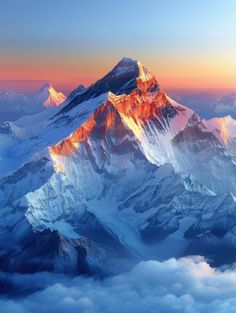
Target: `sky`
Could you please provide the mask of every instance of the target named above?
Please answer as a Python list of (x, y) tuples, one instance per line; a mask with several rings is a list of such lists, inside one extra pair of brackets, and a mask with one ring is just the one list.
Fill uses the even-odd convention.
[(0, 87), (9, 85), (16, 86), (22, 84), (22, 80), (26, 83), (32, 82), (41, 84), (45, 81), (50, 81), (61, 89), (70, 89), (82, 83), (87, 85), (104, 75), (125, 55), (139, 60), (156, 74), (162, 86), (168, 88), (194, 89), (201, 88), (232, 89), (236, 87), (236, 0), (115, 0), (42, 0), (38, 1), (26, 0), (0, 0)]

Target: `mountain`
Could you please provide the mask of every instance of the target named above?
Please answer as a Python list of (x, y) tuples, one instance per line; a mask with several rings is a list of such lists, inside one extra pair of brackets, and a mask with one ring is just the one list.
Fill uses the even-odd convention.
[(179, 257), (190, 254), (201, 254), (208, 257), (214, 265), (236, 261), (236, 239), (235, 235), (236, 217), (236, 165), (234, 155), (211, 122), (203, 120), (193, 111), (168, 97), (153, 74), (138, 61), (124, 57), (108, 74), (87, 88), (82, 86), (73, 91), (60, 106), (47, 113), (25, 117), (15, 122), (1, 124), (0, 134), (4, 140), (0, 152), (0, 243), (0, 269), (4, 271), (21, 272), (51, 271), (72, 273), (107, 274), (117, 272), (140, 260), (151, 259), (163, 259), (174, 256)]
[(0, 110), (1, 114), (0, 118), (0, 122), (9, 121), (14, 121), (24, 116), (31, 115), (41, 112), (46, 108), (51, 107), (57, 107), (66, 100), (66, 96), (62, 93), (55, 90), (50, 83), (47, 83), (34, 93), (30, 94), (21, 92), (11, 91), (0, 91)]

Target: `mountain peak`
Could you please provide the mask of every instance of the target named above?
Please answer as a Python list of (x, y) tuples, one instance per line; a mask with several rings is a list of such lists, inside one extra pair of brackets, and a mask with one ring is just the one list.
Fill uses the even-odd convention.
[(113, 69), (110, 73), (114, 72), (119, 75), (129, 72), (133, 72), (134, 76), (137, 80), (139, 80), (144, 81), (142, 82), (153, 80), (151, 79), (155, 78), (152, 72), (147, 68), (139, 61), (125, 56), (125, 57), (122, 58)]
[(57, 92), (54, 88), (50, 82), (46, 82), (38, 91), (38, 96), (44, 100), (43, 103), (45, 107), (58, 106), (63, 102), (66, 100), (66, 96), (61, 92)]
[(63, 113), (69, 111), (74, 107), (78, 105), (82, 102), (99, 96), (104, 93), (111, 92), (117, 96), (122, 95), (128, 95), (135, 91), (139, 93), (143, 93), (157, 91), (161, 88), (160, 87), (154, 75), (145, 67), (138, 61), (134, 59), (126, 57), (123, 57), (114, 67), (114, 68), (103, 77), (89, 87), (85, 89), (81, 92), (76, 90), (70, 94), (68, 104), (58, 113)]
[(128, 68), (129, 67), (137, 66), (138, 61), (134, 59), (124, 56), (117, 64), (115, 67), (115, 68), (124, 67)]
[[(139, 74), (139, 72), (138, 61), (127, 57), (123, 57), (113, 68), (106, 76), (101, 79), (102, 80), (108, 78), (114, 80), (127, 79), (126, 83), (131, 79), (135, 79)], [(114, 93), (114, 91), (112, 90), (108, 90), (111, 91)]]
[(46, 107), (51, 106), (59, 106), (66, 100), (66, 96), (61, 92), (57, 92), (50, 84), (48, 91), (49, 91), (49, 95), (48, 99), (44, 102), (44, 104)]

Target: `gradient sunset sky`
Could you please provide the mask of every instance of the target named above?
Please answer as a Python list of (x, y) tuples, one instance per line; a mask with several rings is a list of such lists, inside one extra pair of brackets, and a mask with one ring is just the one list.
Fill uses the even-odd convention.
[(65, 89), (73, 88), (82, 82), (88, 84), (105, 74), (125, 55), (139, 60), (153, 71), (157, 76), (162, 86), (168, 88), (236, 88), (236, 0), (85, 0), (0, 0), (0, 87), (7, 84), (18, 85), (20, 80), (29, 81), (50, 81), (58, 87)]

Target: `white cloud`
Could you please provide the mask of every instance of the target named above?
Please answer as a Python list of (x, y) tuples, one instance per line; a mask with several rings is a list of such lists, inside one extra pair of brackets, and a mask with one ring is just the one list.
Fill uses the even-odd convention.
[[(0, 312), (9, 313), (89, 313), (153, 313), (201, 313), (205, 312), (224, 313), (231, 313), (236, 312), (236, 271), (218, 271), (212, 268), (203, 260), (199, 258), (184, 258), (179, 260), (173, 259), (164, 262), (152, 261), (140, 262), (132, 271), (102, 280), (97, 280), (90, 278), (77, 278), (73, 279), (57, 277), (59, 282), (52, 285), (21, 300), (0, 300)], [(49, 283), (52, 278), (50, 274), (48, 277)]]

